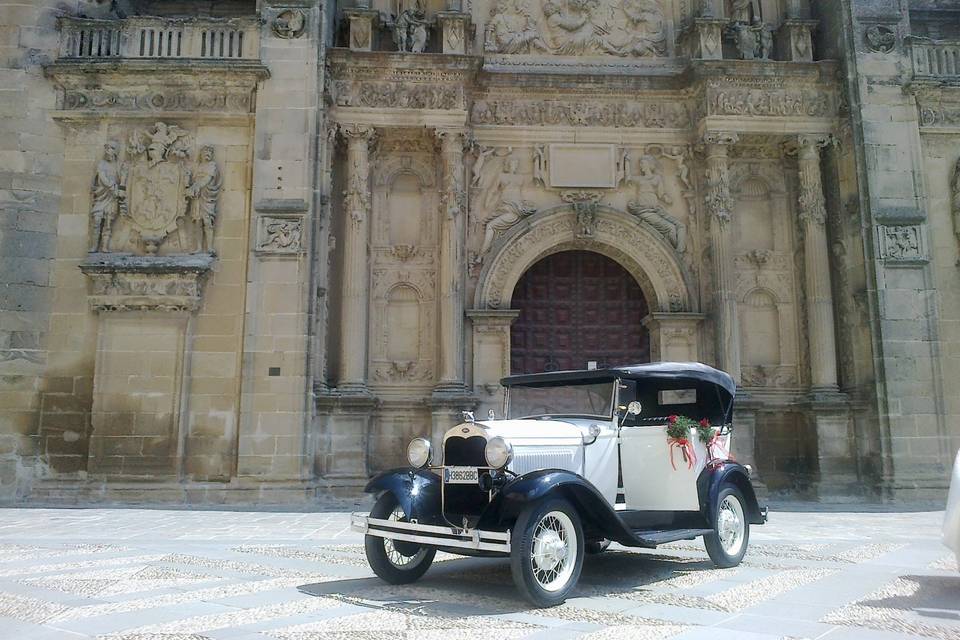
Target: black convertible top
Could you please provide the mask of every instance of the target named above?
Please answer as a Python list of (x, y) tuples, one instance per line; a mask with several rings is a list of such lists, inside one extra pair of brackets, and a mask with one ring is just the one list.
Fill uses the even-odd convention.
[(721, 417), (728, 422), (732, 416), (733, 400), (736, 393), (736, 384), (729, 374), (704, 364), (693, 362), (660, 362), (623, 366), (592, 370), (573, 370), (509, 376), (500, 381), (506, 387), (517, 385), (546, 385), (620, 379), (636, 380), (640, 387), (654, 387), (658, 389), (678, 389), (693, 387), (712, 392), (704, 395), (713, 397), (712, 407), (704, 406), (699, 407), (708, 417)]

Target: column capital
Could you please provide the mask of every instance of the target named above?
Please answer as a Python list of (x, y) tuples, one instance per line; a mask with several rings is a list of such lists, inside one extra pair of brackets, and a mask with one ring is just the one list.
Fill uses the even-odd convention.
[(375, 139), (377, 134), (376, 128), (370, 125), (355, 123), (337, 123), (336, 127), (341, 136), (350, 144), (358, 144), (362, 142), (369, 144)]
[(701, 139), (701, 144), (715, 146), (726, 147), (736, 144), (740, 138), (738, 133), (734, 132), (712, 131), (703, 132)]
[(814, 155), (819, 156), (819, 150), (831, 145), (835, 142), (835, 138), (830, 134), (815, 134), (800, 134), (788, 140), (784, 144), (784, 150), (787, 156), (797, 156), (800, 158), (812, 158)]
[(460, 128), (434, 128), (434, 135), (440, 144), (444, 152), (465, 151), (470, 144), (470, 140), (468, 132), (465, 128)]

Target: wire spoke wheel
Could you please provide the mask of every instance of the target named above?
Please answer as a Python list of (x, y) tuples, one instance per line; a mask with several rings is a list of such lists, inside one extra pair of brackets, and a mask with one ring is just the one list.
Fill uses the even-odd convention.
[(728, 483), (720, 491), (714, 512), (715, 523), (714, 532), (704, 537), (704, 542), (711, 559), (718, 567), (727, 568), (735, 566), (739, 564), (746, 552), (749, 539), (749, 525), (746, 515), (745, 502), (740, 489)]
[(560, 511), (551, 511), (540, 520), (535, 529), (530, 557), (534, 577), (544, 590), (552, 592), (560, 590), (568, 583), (573, 572), (576, 556), (577, 535), (572, 521), (568, 515)]
[[(398, 549), (393, 540), (386, 538), (382, 538), (386, 555), (390, 563), (398, 569), (405, 569), (418, 564), (426, 554), (428, 550), (422, 546), (412, 555), (405, 555), (402, 551)], [(407, 522), (406, 517), (401, 507), (397, 506), (393, 510), (388, 519), (393, 521), (402, 522)]]

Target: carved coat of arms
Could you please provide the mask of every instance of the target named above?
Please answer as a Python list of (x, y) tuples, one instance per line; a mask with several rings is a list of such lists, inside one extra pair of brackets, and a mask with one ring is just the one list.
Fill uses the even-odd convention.
[(148, 254), (153, 254), (169, 234), (178, 228), (178, 223), (187, 213), (187, 190), (191, 176), (185, 163), (189, 150), (189, 141), (187, 132), (176, 126), (158, 122), (147, 132), (137, 131), (129, 138), (128, 157), (132, 158), (127, 187), (129, 209), (127, 214), (137, 229)]

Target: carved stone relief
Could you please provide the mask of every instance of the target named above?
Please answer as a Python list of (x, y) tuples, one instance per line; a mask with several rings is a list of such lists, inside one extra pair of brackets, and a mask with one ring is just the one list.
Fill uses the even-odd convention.
[(276, 15), (271, 24), (271, 29), (276, 36), (285, 39), (295, 39), (301, 37), (306, 30), (307, 22), (307, 18), (303, 11), (296, 9), (288, 9), (282, 11)]
[(766, 116), (773, 117), (833, 117), (837, 112), (839, 100), (835, 92), (824, 87), (802, 87), (793, 88), (786, 86), (784, 80), (779, 78), (764, 80), (748, 84), (740, 84), (729, 78), (708, 81), (706, 105), (708, 115)]
[(258, 224), (256, 250), (261, 253), (268, 254), (300, 254), (303, 250), (303, 216), (273, 216), (261, 215), (258, 219)]
[[(91, 202), (92, 238), (90, 245), (91, 252), (123, 251), (156, 255), (171, 233), (176, 232), (177, 242), (176, 250), (167, 253), (183, 253), (212, 252), (219, 197), (223, 187), (223, 180), (213, 146), (203, 146), (195, 164), (188, 161), (192, 144), (189, 134), (178, 126), (158, 122), (146, 130), (134, 130), (129, 137), (125, 158), (119, 159), (120, 144), (114, 140), (105, 144), (103, 158), (98, 162), (93, 182)], [(117, 227), (125, 228), (124, 238), (118, 238)]]
[(400, 108), (411, 109), (464, 109), (464, 96), (463, 87), (389, 82), (364, 82), (344, 80), (338, 80), (333, 83), (333, 92), (335, 103), (340, 107), (351, 107)]
[(603, 102), (596, 99), (583, 97), (564, 100), (527, 100), (516, 98), (482, 98), (474, 101), (470, 120), (477, 125), (589, 126), (613, 127), (684, 128), (690, 126), (690, 114), (686, 103), (674, 101), (643, 102), (635, 100), (626, 100)]
[(924, 262), (928, 261), (928, 255), (922, 225), (899, 225), (893, 226), (877, 225), (878, 248), (881, 258), (888, 262), (905, 262), (909, 263)]
[(674, 203), (666, 191), (662, 170), (658, 161), (651, 155), (647, 154), (640, 157), (637, 163), (638, 171), (636, 175), (627, 175), (627, 183), (633, 190), (632, 197), (627, 206), (628, 211), (644, 222), (652, 226), (659, 233), (681, 254), (686, 251), (686, 225), (669, 214), (666, 208)]
[(524, 218), (536, 212), (536, 206), (524, 198), (526, 177), (519, 172), (520, 162), (511, 149), (502, 160), (499, 170), (485, 191), (482, 202), (485, 211), (490, 212), (484, 221), (484, 239), (479, 253), (480, 259), (488, 252), (496, 238)]
[(888, 53), (893, 50), (896, 44), (896, 32), (890, 27), (882, 25), (874, 25), (867, 28), (864, 34), (865, 44), (870, 51), (880, 53)]
[(497, 0), (486, 27), (484, 48), (488, 53), (527, 54), (545, 53), (574, 56), (587, 55), (608, 55), (622, 57), (666, 56), (667, 34), (667, 20), (659, 0), (545, 0), (542, 4), (518, 0)]
[(391, 26), (393, 41), (399, 52), (422, 53), (427, 43), (429, 22), (421, 5), (418, 1), (414, 6), (404, 9), (396, 16)]

